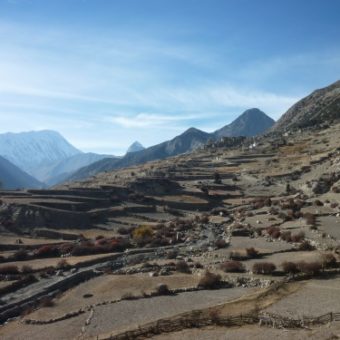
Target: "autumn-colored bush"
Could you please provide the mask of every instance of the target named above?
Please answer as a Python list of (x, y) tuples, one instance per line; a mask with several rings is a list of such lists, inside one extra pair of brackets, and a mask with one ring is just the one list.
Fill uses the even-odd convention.
[(42, 246), (35, 251), (35, 256), (38, 257), (55, 257), (60, 255), (59, 249), (55, 246), (51, 245), (46, 245)]
[(132, 232), (133, 238), (134, 240), (137, 244), (142, 245), (150, 241), (153, 235), (153, 230), (150, 226), (142, 225), (133, 230), (133, 234)]
[(269, 275), (273, 273), (276, 269), (276, 267), (273, 263), (269, 262), (258, 262), (254, 264), (252, 269), (253, 273), (258, 274), (262, 274)]
[(200, 280), (198, 284), (198, 287), (206, 289), (215, 289), (219, 287), (221, 283), (221, 275), (212, 273), (208, 271), (206, 271), (204, 275)]
[(245, 267), (241, 262), (233, 260), (229, 261), (227, 261), (221, 264), (220, 267), (223, 271), (228, 272), (243, 272), (245, 271)]

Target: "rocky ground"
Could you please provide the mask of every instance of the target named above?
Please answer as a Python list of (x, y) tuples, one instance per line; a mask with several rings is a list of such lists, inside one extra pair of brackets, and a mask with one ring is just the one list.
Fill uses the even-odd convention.
[[(99, 175), (83, 182), (71, 183), (49, 190), (1, 191), (0, 220), (0, 247), (2, 254), (0, 266), (0, 317), (3, 324), (0, 333), (2, 339), (43, 339), (104, 338), (161, 319), (172, 318), (187, 312), (228, 305), (228, 317), (251, 313), (266, 313), (299, 319), (305, 316), (314, 317), (328, 313), (340, 313), (338, 295), (340, 236), (340, 123), (330, 127), (269, 135), (243, 141), (240, 145), (230, 146), (227, 141), (210, 145), (193, 153)], [(324, 325), (294, 330), (271, 329), (266, 326), (246, 325), (231, 328), (214, 326), (159, 335), (154, 338), (236, 339), (240, 337), (251, 338), (329, 338), (339, 336), (339, 321), (333, 321), (327, 330)], [(279, 284), (284, 285), (284, 293), (274, 290), (270, 299), (259, 295)], [(211, 314), (213, 321), (219, 317)]]

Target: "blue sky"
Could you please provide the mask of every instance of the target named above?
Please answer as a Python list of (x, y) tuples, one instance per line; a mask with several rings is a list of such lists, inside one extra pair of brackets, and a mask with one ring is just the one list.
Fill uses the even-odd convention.
[(211, 132), (230, 122), (246, 109), (256, 106), (276, 119), (301, 97), (340, 78), (340, 1), (333, 0), (98, 0), (0, 0), (0, 132), (55, 129), (81, 150), (120, 155), (136, 139), (147, 147), (171, 138), (192, 126)]

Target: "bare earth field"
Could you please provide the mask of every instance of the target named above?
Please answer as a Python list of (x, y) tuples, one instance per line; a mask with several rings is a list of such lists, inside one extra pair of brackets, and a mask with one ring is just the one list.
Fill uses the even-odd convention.
[[(0, 191), (0, 339), (110, 339), (175, 339), (338, 339), (340, 335), (340, 125), (335, 123), (321, 130), (316, 127), (286, 134), (270, 134), (233, 145), (231, 139), (210, 144), (193, 152), (162, 160), (100, 174), (84, 181), (69, 183), (48, 190)], [(307, 316), (314, 321), (303, 323)], [(317, 318), (325, 314), (327, 319)]]

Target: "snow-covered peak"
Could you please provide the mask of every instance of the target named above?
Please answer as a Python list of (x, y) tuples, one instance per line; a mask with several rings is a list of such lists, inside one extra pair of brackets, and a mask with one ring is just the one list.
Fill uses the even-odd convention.
[(33, 131), (17, 133), (8, 133), (0, 134), (0, 155), (1, 155), (20, 168), (35, 177), (35, 175), (40, 166), (57, 162), (82, 152), (73, 146), (62, 136), (58, 132), (50, 130), (43, 130), (41, 131)]

